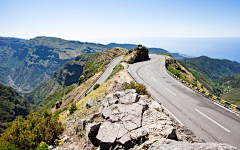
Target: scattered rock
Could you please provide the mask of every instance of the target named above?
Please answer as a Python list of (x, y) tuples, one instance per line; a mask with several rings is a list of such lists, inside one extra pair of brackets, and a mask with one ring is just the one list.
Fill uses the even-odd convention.
[(87, 108), (88, 109), (95, 105), (96, 105), (97, 101), (96, 100), (91, 98), (92, 99), (90, 99), (85, 103), (84, 108)]
[(89, 123), (86, 127), (86, 134), (87, 138), (91, 141), (94, 146), (97, 147), (99, 146), (99, 141), (96, 137), (98, 133), (101, 123)]

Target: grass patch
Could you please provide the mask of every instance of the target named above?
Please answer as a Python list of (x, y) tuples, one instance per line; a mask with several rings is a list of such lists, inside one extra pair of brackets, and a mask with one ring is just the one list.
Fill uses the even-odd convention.
[(115, 74), (121, 70), (125, 69), (124, 68), (124, 66), (120, 64), (116, 66), (108, 77), (105, 81), (105, 82), (112, 78)]

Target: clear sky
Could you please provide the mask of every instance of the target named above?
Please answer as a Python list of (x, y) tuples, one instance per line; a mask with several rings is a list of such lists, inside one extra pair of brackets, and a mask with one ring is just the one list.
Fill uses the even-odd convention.
[(58, 37), (69, 40), (92, 41), (95, 39), (103, 38), (107, 39), (111, 38), (148, 37), (240, 37), (240, 0), (0, 0), (0, 36), (24, 38), (29, 39), (38, 36), (47, 36)]

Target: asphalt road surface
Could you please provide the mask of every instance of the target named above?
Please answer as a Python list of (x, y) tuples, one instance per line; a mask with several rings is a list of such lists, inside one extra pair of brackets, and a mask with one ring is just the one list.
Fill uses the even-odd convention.
[(118, 57), (117, 57), (113, 60), (105, 71), (101, 76), (96, 82), (89, 90), (88, 92), (92, 90), (95, 84), (99, 84), (102, 85), (105, 81), (109, 75), (110, 75), (114, 68), (118, 63), (121, 63), (119, 62), (123, 59), (123, 55)]
[(165, 65), (165, 57), (158, 55), (150, 55), (150, 60), (136, 63), (129, 66), (128, 70), (137, 81), (144, 84), (149, 92), (160, 101), (163, 105), (180, 124), (187, 126), (190, 130), (194, 132), (196, 136), (201, 138), (208, 142), (216, 142), (227, 143), (234, 146), (240, 148), (240, 117), (232, 113), (222, 106), (220, 106), (203, 96), (184, 85), (171, 76), (166, 72)]

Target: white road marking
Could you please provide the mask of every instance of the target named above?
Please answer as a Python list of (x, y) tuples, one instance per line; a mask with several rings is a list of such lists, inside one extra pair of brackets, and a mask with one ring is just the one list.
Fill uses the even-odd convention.
[(215, 121), (200, 111), (195, 108), (195, 112), (196, 111), (211, 121), (223, 129), (228, 132), (230, 132), (230, 131)]
[(146, 73), (149, 75), (147, 71)]
[(156, 83), (158, 81), (156, 80), (152, 77), (151, 77)]
[(169, 114), (173, 117), (183, 126), (184, 124), (173, 115), (167, 108), (162, 105), (163, 108), (168, 111)]
[[(192, 92), (193, 92), (193, 91), (179, 82), (175, 80), (176, 82), (188, 90)], [(162, 68), (166, 68), (164, 69), (163, 69), (166, 75), (167, 74), (170, 78), (174, 79), (174, 77), (170, 76), (166, 71), (165, 69), (167, 68), (165, 67)]]
[(166, 89), (171, 93), (176, 96), (177, 95), (165, 87), (165, 89)]

